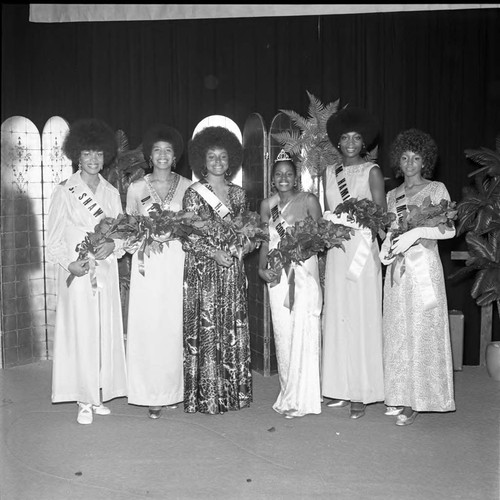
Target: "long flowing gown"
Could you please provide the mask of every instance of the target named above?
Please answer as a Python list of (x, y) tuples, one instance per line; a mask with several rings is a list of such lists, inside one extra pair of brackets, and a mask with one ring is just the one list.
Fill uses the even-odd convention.
[[(122, 210), (119, 192), (101, 176), (95, 193), (91, 192), (78, 171), (63, 183), (56, 186), (53, 192), (49, 209), (47, 249), (48, 260), (58, 265), (56, 319), (54, 339), (52, 386), (52, 402), (75, 401), (99, 405), (101, 401), (100, 392), (101, 387), (103, 401), (126, 395), (127, 381), (117, 258), (124, 254), (118, 243), (116, 251), (103, 260), (99, 260), (95, 269), (97, 288), (94, 293), (91, 281), (91, 273), (75, 278), (68, 288), (66, 281), (70, 274), (67, 269), (70, 263), (77, 260), (76, 246), (83, 241), (88, 232), (93, 232), (99, 220), (105, 217), (117, 217)], [(79, 198), (89, 200), (89, 195), (98, 205), (98, 212), (93, 202), (83, 205)], [(78, 195), (73, 194), (70, 189), (77, 191)]]
[[(268, 284), (269, 295), (280, 385), (280, 392), (272, 408), (279, 413), (298, 417), (308, 414), (321, 414), (320, 373), (320, 351), (322, 291), (320, 286), (317, 255), (312, 257), (300, 264), (294, 266), (295, 288), (292, 311), (284, 304), (289, 292), (287, 276), (283, 269), (279, 284), (272, 286)], [(305, 219), (307, 215), (307, 198), (311, 193), (299, 193), (281, 212), (282, 217), (290, 224)], [(272, 223), (269, 229), (270, 236), (269, 249), (276, 248), (281, 238)]]
[[(250, 363), (250, 339), (248, 322), (247, 293), (247, 282), (243, 262), (235, 258), (233, 264), (228, 268), (219, 265), (210, 257), (218, 247), (207, 238), (193, 238), (192, 242), (184, 246), (187, 251), (185, 263), (184, 288), (184, 408), (186, 412), (220, 413), (249, 406), (252, 400), (252, 377)], [(220, 217), (201, 195), (191, 187), (186, 191), (183, 203), (184, 210), (192, 211), (204, 218), (216, 219)], [(247, 208), (245, 191), (237, 185), (229, 184), (229, 208), (233, 217)], [(210, 189), (209, 184), (202, 180), (205, 185)]]
[[(437, 240), (426, 240), (422, 243), (411, 247), (405, 254), (405, 271), (399, 283), (392, 282), (391, 278), (393, 263), (388, 267), (384, 285), (384, 305), (383, 328), (385, 392), (385, 403), (390, 406), (408, 406), (417, 411), (435, 411), (440, 412), (451, 411), (455, 409), (453, 385), (453, 369), (446, 292), (442, 264), (439, 256)], [(407, 205), (421, 205), (424, 199), (430, 195), (431, 203), (438, 203), (443, 199), (450, 200), (447, 189), (442, 183), (433, 181), (412, 197), (407, 197)], [(422, 274), (426, 277), (437, 301), (437, 307), (426, 308), (422, 286)], [(396, 213), (395, 189), (387, 193), (388, 210)]]
[[(158, 406), (170, 405), (183, 401), (183, 346), (182, 335), (183, 313), (183, 274), (185, 254), (180, 241), (171, 241), (164, 245), (161, 253), (151, 252), (149, 256), (143, 255), (144, 275), (140, 271), (139, 252), (135, 252), (132, 258), (127, 336), (128, 402), (135, 405)], [(163, 210), (179, 211), (182, 207), (183, 196), (191, 181), (173, 172), (173, 182), (169, 191), (163, 201), (152, 185), (150, 175), (133, 182), (127, 192), (127, 213), (143, 215), (147, 215), (152, 203), (158, 203)]]
[[(357, 228), (354, 236), (344, 243), (345, 249), (333, 248), (328, 251), (325, 272), (325, 296), (323, 314), (322, 396), (348, 400), (367, 404), (384, 400), (382, 345), (382, 279), (378, 243), (371, 240), (370, 230)], [(351, 198), (366, 198), (372, 200), (369, 182), (370, 170), (376, 165), (370, 162), (344, 167), (346, 181)], [(336, 180), (334, 166), (327, 168), (325, 191), (329, 207), (332, 211), (343, 201)], [(363, 262), (363, 251), (366, 258), (363, 266), (354, 267), (355, 262)]]

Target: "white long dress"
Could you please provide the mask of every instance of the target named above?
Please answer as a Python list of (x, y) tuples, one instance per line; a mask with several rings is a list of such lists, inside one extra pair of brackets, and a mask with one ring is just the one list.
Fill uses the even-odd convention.
[[(455, 410), (453, 383), (453, 369), (446, 292), (442, 264), (439, 256), (437, 240), (425, 239), (423, 243), (410, 247), (405, 254), (405, 271), (398, 284), (391, 281), (392, 263), (387, 269), (384, 286), (384, 306), (383, 329), (384, 351), (385, 401), (388, 406), (408, 406), (417, 411), (430, 411), (443, 412)], [(438, 203), (443, 199), (450, 200), (449, 194), (443, 183), (432, 181), (412, 197), (407, 197), (406, 205), (421, 205), (424, 199), (430, 195), (431, 203)], [(396, 214), (395, 189), (387, 194), (388, 209)], [(437, 305), (429, 307), (425, 304), (433, 293)], [(431, 288), (430, 292), (422, 285), (425, 275)]]
[[(377, 240), (371, 242), (371, 232), (367, 229), (356, 229), (356, 234), (344, 243), (346, 249), (333, 248), (328, 251), (325, 272), (325, 296), (323, 313), (322, 395), (326, 397), (362, 402), (368, 404), (384, 400), (382, 345), (382, 284), (381, 267)], [(351, 198), (366, 198), (372, 200), (369, 182), (370, 170), (375, 166), (372, 162), (344, 167), (346, 181)], [(343, 201), (336, 180), (334, 166), (329, 166), (326, 175), (325, 191), (329, 208), (333, 211)], [(367, 255), (363, 267), (351, 267), (362, 254), (364, 247)]]
[[(295, 266), (295, 291), (292, 311), (284, 305), (289, 293), (288, 278), (283, 270), (280, 283), (274, 286), (268, 286), (280, 385), (280, 393), (272, 408), (279, 413), (296, 416), (321, 413), (320, 374), (320, 320), (322, 295), (319, 277), (317, 255), (300, 264)], [(311, 193), (299, 193), (284, 209), (281, 215), (285, 220), (296, 221), (303, 220), (307, 215), (306, 199)], [(280, 238), (274, 226), (270, 223), (270, 249), (276, 248)]]
[[(134, 253), (132, 260), (127, 338), (128, 403), (147, 406), (160, 406), (174, 404), (183, 400), (183, 277), (185, 254), (179, 241), (170, 241), (168, 246), (164, 245), (162, 253), (150, 253), (150, 257), (144, 256), (144, 276), (139, 271), (139, 259), (138, 252)], [(163, 201), (151, 184), (149, 175), (137, 180), (130, 185), (127, 194), (127, 213), (133, 214), (148, 215), (147, 209), (154, 203), (158, 203), (164, 210), (179, 211), (182, 207), (182, 200), (185, 192), (191, 181), (174, 173), (174, 183)]]
[[(122, 210), (119, 192), (101, 176), (94, 195), (77, 172), (62, 184), (56, 186), (52, 195), (48, 216), (47, 254), (49, 261), (59, 265), (56, 322), (55, 327), (52, 384), (52, 402), (77, 401), (99, 405), (101, 400), (99, 391), (102, 387), (102, 401), (126, 395), (127, 382), (117, 259), (113, 253), (104, 260), (99, 260), (96, 268), (97, 292), (93, 293), (89, 274), (75, 278), (68, 288), (66, 280), (70, 274), (67, 270), (68, 265), (77, 259), (76, 247), (103, 217), (117, 217)], [(104, 213), (99, 213), (92, 203), (85, 205), (69, 189), (76, 189), (82, 199), (87, 200), (89, 194), (98, 204)], [(118, 249), (115, 254), (121, 255)]]

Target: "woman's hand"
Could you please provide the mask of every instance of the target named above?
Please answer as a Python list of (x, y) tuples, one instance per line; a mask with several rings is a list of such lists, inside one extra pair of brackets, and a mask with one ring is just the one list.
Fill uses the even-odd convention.
[(241, 252), (241, 255), (244, 256), (254, 251), (256, 247), (256, 244), (248, 239), (247, 239), (243, 245)]
[(216, 250), (212, 257), (220, 266), (226, 267), (230, 267), (233, 263), (233, 258), (230, 254), (225, 251), (221, 250)]
[(392, 241), (391, 252), (393, 255), (402, 254), (406, 252), (413, 244), (419, 240), (421, 236), (418, 230), (420, 228), (414, 228), (402, 234), (397, 237)]
[(98, 260), (103, 260), (107, 258), (114, 250), (115, 249), (115, 245), (114, 241), (106, 241), (97, 247), (97, 251), (95, 253), (95, 259)]
[(259, 269), (258, 274), (259, 272), (259, 276), (266, 282), (269, 283), (273, 282), (277, 279), (278, 275), (274, 270), (270, 269)]
[(89, 268), (88, 259), (81, 259), (83, 260), (79, 260), (72, 262), (68, 265), (68, 269), (71, 274), (76, 276), (77, 277), (81, 277), (87, 274), (89, 270)]

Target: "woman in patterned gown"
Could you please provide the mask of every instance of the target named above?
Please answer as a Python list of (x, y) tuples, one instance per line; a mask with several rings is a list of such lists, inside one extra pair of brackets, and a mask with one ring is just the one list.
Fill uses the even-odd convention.
[(259, 264), (259, 275), (268, 285), (280, 384), (280, 392), (272, 409), (288, 418), (321, 413), (320, 370), (320, 318), (322, 303), (322, 293), (319, 280), (318, 259), (316, 255), (294, 267), (295, 285), (293, 305), (286, 301), (289, 296), (289, 288), (287, 275), (284, 269), (277, 283), (278, 273), (267, 267), (269, 250), (277, 247), (284, 230), (309, 216), (316, 220), (321, 217), (321, 207), (316, 196), (311, 193), (296, 191), (297, 175), (296, 166), (283, 149), (273, 164), (272, 177), (277, 193), (264, 200), (261, 205), (261, 219), (269, 222), (270, 242), (261, 244)]
[[(332, 399), (326, 406), (340, 408), (350, 405), (350, 417), (354, 419), (362, 417), (365, 413), (366, 404), (384, 400), (382, 348), (382, 278), (378, 242), (371, 239), (371, 230), (357, 227), (354, 236), (344, 243), (345, 249), (333, 248), (328, 251), (325, 272), (325, 295), (323, 315), (322, 395)], [(383, 175), (378, 165), (364, 158), (367, 149), (374, 144), (378, 131), (377, 120), (362, 109), (348, 107), (331, 116), (327, 123), (327, 133), (332, 144), (339, 149), (343, 160), (341, 165), (329, 166), (325, 173), (325, 217), (336, 223), (349, 225), (345, 218), (338, 218), (329, 212), (334, 211), (337, 205), (350, 198), (369, 199), (386, 209), (386, 202)]]
[[(154, 419), (159, 418), (163, 406), (174, 407), (183, 399), (183, 350), (182, 343), (183, 271), (185, 255), (180, 241), (170, 241), (163, 248), (161, 253), (151, 252), (149, 256), (141, 255), (136, 249), (132, 259), (127, 338), (128, 394), (128, 403), (136, 405), (149, 406), (149, 416)], [(132, 183), (127, 192), (127, 213), (146, 216), (154, 204), (158, 204), (162, 210), (179, 211), (182, 207), (183, 196), (191, 181), (179, 175), (173, 171), (183, 152), (183, 139), (175, 129), (162, 124), (158, 124), (151, 127), (144, 135), (142, 146), (144, 157), (154, 171)]]
[[(385, 402), (388, 407), (386, 414), (397, 415), (396, 425), (411, 425), (419, 412), (445, 412), (455, 410), (453, 387), (453, 372), (447, 303), (443, 271), (436, 240), (452, 238), (455, 234), (455, 229), (449, 229), (442, 233), (439, 228), (414, 228), (391, 241), (390, 231), (383, 244), (380, 255), (383, 263), (389, 265), (384, 286), (384, 308), (383, 323)], [(396, 214), (401, 213), (409, 205), (421, 205), (428, 196), (433, 204), (451, 199), (443, 183), (430, 180), (437, 158), (437, 146), (430, 135), (417, 129), (410, 129), (399, 134), (392, 145), (390, 154), (391, 164), (397, 178), (404, 175), (404, 182), (387, 194), (388, 209)], [(405, 273), (397, 280), (390, 280), (396, 254), (405, 254)], [(395, 269), (395, 275), (400, 276), (399, 270)]]
[[(216, 414), (248, 407), (252, 400), (252, 379), (250, 363), (250, 340), (247, 313), (247, 284), (243, 261), (237, 257), (237, 249), (232, 250), (210, 237), (193, 237), (185, 246), (187, 253), (185, 264), (184, 287), (184, 411), (189, 413), (198, 412)], [(188, 148), (190, 166), (201, 180), (188, 188), (182, 204), (185, 210), (194, 212), (205, 219), (227, 220), (248, 209), (245, 190), (229, 181), (235, 175), (242, 162), (242, 147), (237, 137), (225, 127), (207, 127), (195, 135)], [(243, 254), (251, 251), (249, 247), (243, 249)]]

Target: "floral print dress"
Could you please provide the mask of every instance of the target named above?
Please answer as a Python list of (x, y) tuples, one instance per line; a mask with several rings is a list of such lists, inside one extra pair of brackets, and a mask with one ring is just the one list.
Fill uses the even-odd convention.
[[(210, 256), (219, 248), (213, 240), (207, 237), (195, 237), (184, 245), (186, 253), (184, 277), (184, 325), (183, 332), (184, 360), (184, 411), (191, 413), (198, 412), (214, 414), (248, 407), (252, 399), (252, 379), (250, 363), (250, 340), (247, 307), (247, 282), (243, 262), (235, 258), (232, 266), (228, 268), (218, 265)], [(186, 190), (182, 209), (194, 212), (203, 218), (216, 219), (220, 217), (198, 192), (191, 187)], [(228, 198), (231, 215), (235, 216), (247, 209), (246, 192), (238, 185), (230, 184)], [(209, 183), (201, 181), (210, 189)]]

